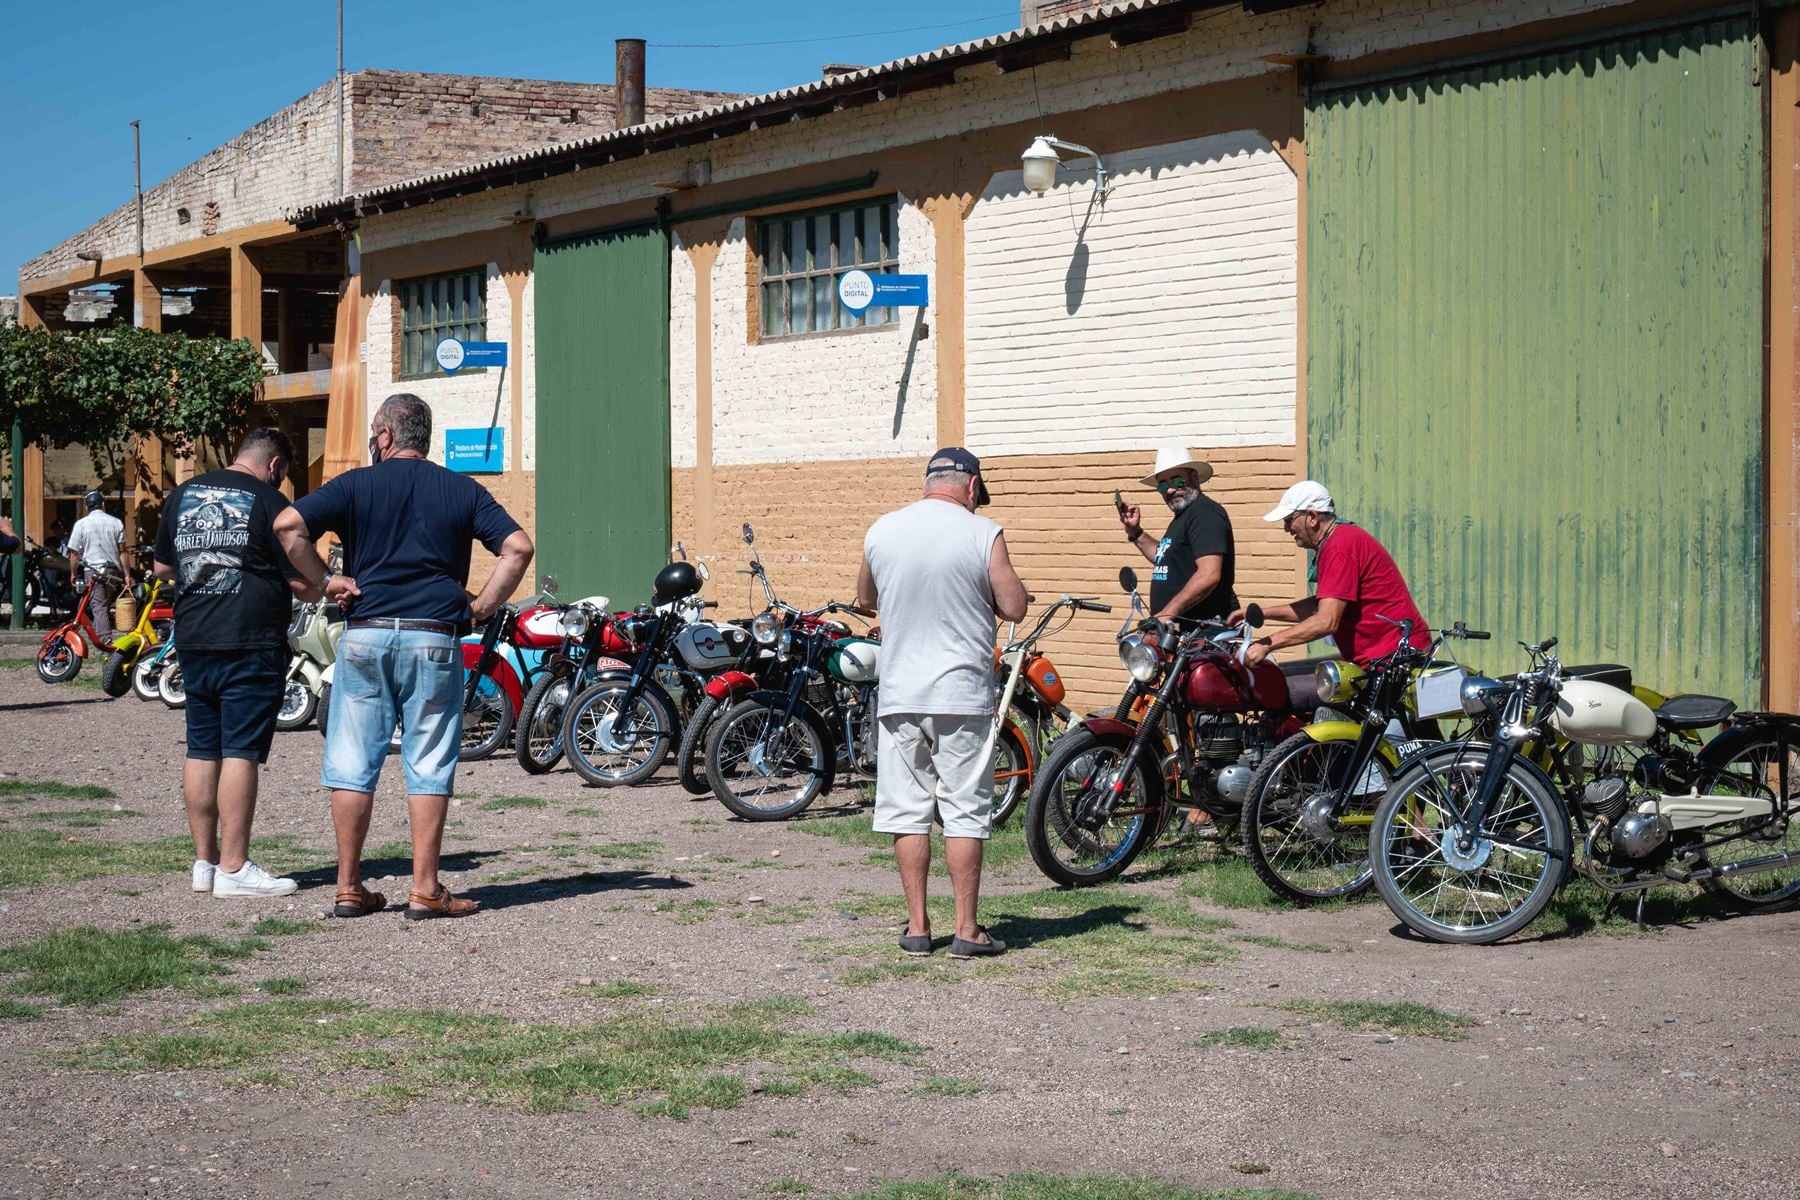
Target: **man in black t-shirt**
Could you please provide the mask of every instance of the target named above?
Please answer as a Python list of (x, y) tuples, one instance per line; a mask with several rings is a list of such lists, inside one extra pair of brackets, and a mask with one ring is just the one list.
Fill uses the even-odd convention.
[(290, 504), (274, 485), (284, 477), (293, 455), (291, 443), (280, 429), (262, 428), (245, 435), (231, 466), (198, 476), (177, 488), (166, 502), (156, 535), (154, 572), (178, 583), (174, 620), (179, 634), (176, 650), (186, 692), (187, 750), (183, 773), (184, 798), (197, 856), (192, 869), (192, 890), (220, 896), (282, 896), (297, 890), (296, 881), (272, 876), (247, 856), (260, 766), (268, 759), (289, 658), (286, 633), (293, 595), (315, 600), (320, 593), (299, 579), (279, 547), (273, 529), (275, 517)]
[(1235, 549), (1229, 518), (1222, 506), (1200, 492), (1200, 486), (1212, 476), (1212, 467), (1184, 448), (1160, 448), (1154, 470), (1142, 482), (1157, 489), (1175, 516), (1161, 540), (1152, 539), (1142, 528), (1140, 509), (1135, 505), (1121, 505), (1119, 515), (1128, 540), (1153, 564), (1149, 601), (1152, 617), (1164, 621), (1179, 617), (1195, 620), (1223, 620), (1238, 604), (1234, 593)]
[[(348, 626), (337, 649), (322, 784), (329, 789), (339, 852), (336, 916), (357, 917), (382, 909), (385, 897), (362, 886), (360, 857), (391, 732), (400, 723), (413, 849), (412, 885), (406, 915), (410, 920), (462, 916), (474, 911), (477, 902), (453, 896), (437, 878), (442, 834), (462, 736), (463, 673), (459, 636), (494, 613), (519, 584), (534, 554), (531, 539), (479, 483), (429, 461), (433, 414), (415, 394), (390, 395), (371, 419), (371, 466), (343, 473), (305, 497), (277, 522), (277, 534), (296, 569), (348, 613)], [(464, 590), (475, 540), (501, 559), (473, 605)], [(312, 542), (326, 532), (335, 532), (344, 545), (343, 574), (329, 578)]]

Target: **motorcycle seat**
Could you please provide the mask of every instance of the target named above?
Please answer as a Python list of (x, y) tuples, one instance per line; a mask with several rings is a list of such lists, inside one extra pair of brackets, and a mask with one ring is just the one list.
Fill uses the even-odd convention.
[(1673, 731), (1701, 729), (1720, 724), (1736, 711), (1736, 703), (1724, 698), (1698, 694), (1684, 694), (1670, 698), (1653, 712), (1661, 728)]

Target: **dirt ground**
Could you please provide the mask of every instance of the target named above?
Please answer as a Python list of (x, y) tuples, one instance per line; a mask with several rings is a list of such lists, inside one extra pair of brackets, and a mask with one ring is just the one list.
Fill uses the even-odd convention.
[[(587, 788), (567, 768), (534, 779), (507, 757), (463, 768), (447, 846), (447, 882), (485, 907), (463, 922), (331, 921), (331, 831), (318, 771), (322, 741), (313, 729), (278, 736), (257, 818), (265, 865), (298, 874), (304, 889), (281, 901), (226, 901), (191, 893), (179, 842), (143, 852), (176, 867), (0, 890), (0, 954), (76, 925), (241, 939), (261, 917), (290, 918), (207, 987), (144, 989), (93, 1005), (7, 990), (43, 1014), (0, 1021), (0, 1196), (445, 1196), (466, 1197), (854, 1195), (882, 1181), (1021, 1172), (1151, 1178), (1198, 1189), (1273, 1188), (1325, 1198), (1794, 1196), (1800, 1163), (1800, 1020), (1795, 998), (1796, 913), (1531, 937), (1484, 949), (1428, 945), (1404, 936), (1379, 902), (1311, 913), (1222, 907), (1192, 896), (1182, 853), (1166, 854), (1107, 889), (1055, 894), (1016, 851), (987, 877), (996, 929), (1015, 949), (996, 962), (903, 961), (894, 948), (897, 885), (854, 806), (789, 824), (744, 824), (672, 783), (610, 791)], [(181, 836), (181, 714), (77, 685), (51, 689), (15, 665), (0, 673), (1, 836), (54, 832), (63, 846), (144, 844)], [(321, 1048), (333, 1021), (402, 1010), (490, 1017), (489, 1031), (566, 1026), (654, 1029), (766, 1009), (787, 1042), (780, 1065), (747, 1061), (685, 1112), (588, 1057), (542, 1073), (467, 1057), (460, 1083), (441, 1073), (409, 1090), (391, 1085), (410, 1055), (433, 1052), (430, 1037), (368, 1034), (357, 1057)], [(1334, 1025), (1334, 1010), (1271, 1007), (1310, 1001), (1412, 1002), (1473, 1022), (1447, 1035)], [(178, 1038), (274, 1002), (291, 1024), (243, 1044), (244, 1062), (206, 1057)], [(371, 847), (407, 838), (397, 762), (379, 796)], [(371, 885), (404, 903), (407, 861), (387, 851), (372, 864)], [(24, 780), (105, 787), (113, 797), (32, 796)], [(531, 1080), (532, 1096), (574, 1096), (572, 1104), (522, 1102), (500, 1077)], [(442, 1042), (465, 1036), (441, 1014)]]

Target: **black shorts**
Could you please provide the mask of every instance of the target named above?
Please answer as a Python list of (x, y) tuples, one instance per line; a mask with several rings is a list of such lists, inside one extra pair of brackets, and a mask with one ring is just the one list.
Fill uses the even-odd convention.
[(231, 758), (266, 763), (283, 697), (283, 683), (290, 656), (286, 646), (243, 650), (191, 650), (179, 644), (176, 649), (186, 694), (187, 759), (210, 761)]

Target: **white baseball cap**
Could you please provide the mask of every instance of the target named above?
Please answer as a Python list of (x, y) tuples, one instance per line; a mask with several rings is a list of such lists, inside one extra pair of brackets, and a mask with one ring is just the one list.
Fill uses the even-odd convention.
[(1264, 520), (1270, 522), (1282, 521), (1299, 511), (1334, 512), (1334, 503), (1327, 489), (1316, 481), (1304, 480), (1290, 486), (1283, 494), (1276, 506), (1265, 515)]

